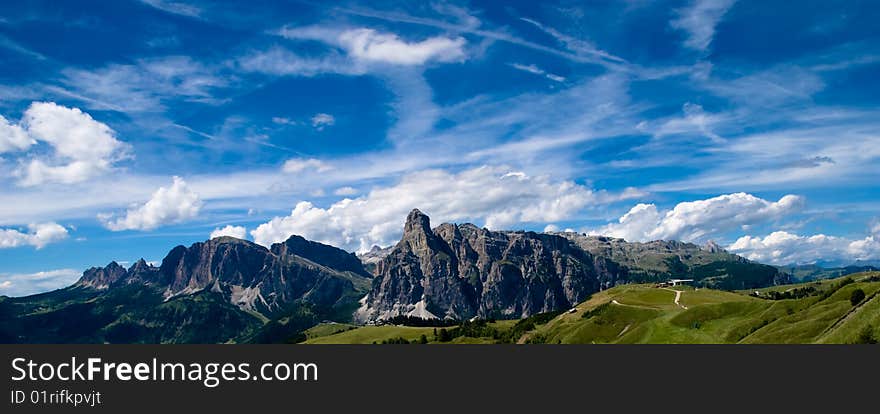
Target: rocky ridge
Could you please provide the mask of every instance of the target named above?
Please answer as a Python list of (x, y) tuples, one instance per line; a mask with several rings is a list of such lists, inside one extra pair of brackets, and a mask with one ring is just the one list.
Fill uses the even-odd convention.
[(790, 279), (773, 267), (758, 264), (728, 253), (713, 243), (705, 247), (677, 241), (655, 241), (644, 243), (630, 243), (622, 239), (573, 233), (540, 233), (525, 231), (492, 231), (469, 224), (443, 224), (431, 229), (429, 217), (416, 209), (407, 216), (401, 240), (375, 263), (372, 288), (355, 313), (355, 319), (364, 322), (388, 319), (399, 315), (426, 318), (466, 319), (473, 318), (522, 318), (538, 313), (569, 308), (595, 292), (628, 282), (654, 282), (676, 277), (696, 278), (700, 285), (723, 288), (749, 288), (785, 283)]

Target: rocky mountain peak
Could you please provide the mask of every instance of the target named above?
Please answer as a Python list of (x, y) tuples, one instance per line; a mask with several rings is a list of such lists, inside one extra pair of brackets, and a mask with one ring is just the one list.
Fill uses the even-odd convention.
[(404, 238), (407, 234), (420, 233), (431, 233), (430, 218), (419, 210), (418, 209), (414, 209), (408, 214), (404, 228)]
[(144, 260), (146, 259), (142, 258), (137, 261), (129, 268), (129, 272), (134, 273), (152, 267)]
[(123, 267), (113, 260), (106, 267), (94, 267), (85, 271), (77, 283), (76, 285), (93, 287), (100, 289), (105, 289), (114, 283), (124, 278), (127, 272)]
[(337, 248), (332, 246), (308, 240), (298, 235), (293, 235), (283, 242), (275, 244), (271, 247), (271, 252), (280, 257), (284, 257), (288, 255), (295, 255), (304, 258), (321, 265), (341, 271), (349, 271), (367, 277), (373, 277), (364, 267), (362, 263), (356, 255)]
[(447, 250), (449, 248), (444, 246), (445, 243), (434, 233), (430, 226), (430, 218), (418, 209), (413, 209), (408, 215), (406, 221), (402, 238), (398, 246), (405, 247), (410, 251), (419, 256), (430, 255), (437, 251)]
[(703, 251), (704, 250), (710, 253), (727, 253), (725, 249), (720, 246), (715, 242), (713, 240), (709, 240), (703, 247)]
[(392, 250), (394, 246), (385, 247), (385, 248), (375, 245), (368, 251), (357, 256), (364, 265), (370, 270), (370, 268), (374, 268), (376, 264), (383, 260)]

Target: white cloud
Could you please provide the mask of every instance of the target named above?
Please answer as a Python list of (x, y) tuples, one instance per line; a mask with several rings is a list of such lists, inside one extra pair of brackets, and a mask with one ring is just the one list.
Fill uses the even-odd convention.
[(202, 10), (198, 7), (187, 3), (161, 0), (139, 0), (143, 3), (155, 8), (169, 13), (192, 17), (200, 17)]
[(671, 27), (687, 32), (688, 36), (684, 44), (689, 48), (701, 51), (706, 51), (714, 38), (716, 26), (727, 12), (734, 4), (737, 0), (692, 0), (689, 6), (677, 11), (677, 18), (670, 22)]
[(430, 60), (445, 62), (464, 60), (465, 55), (463, 48), (466, 41), (462, 38), (432, 37), (419, 42), (410, 43), (402, 40), (395, 34), (380, 33), (370, 29), (356, 29), (343, 32), (339, 37), (339, 41), (353, 57), (360, 59), (403, 65), (420, 65)]
[(221, 228), (215, 228), (211, 233), (209, 239), (226, 236), (234, 237), (240, 239), (247, 239), (247, 231), (245, 227), (241, 226), (226, 225), (225, 227)]
[(71, 269), (61, 269), (55, 270), (24, 274), (0, 274), (0, 295), (10, 296), (15, 297), (35, 294), (57, 289), (71, 285), (81, 276), (81, 272)]
[(757, 108), (763, 108), (794, 101), (809, 101), (813, 95), (825, 88), (825, 84), (822, 77), (810, 71), (796, 66), (784, 65), (778, 65), (768, 69), (733, 78), (723, 78), (709, 77), (697, 84), (712, 93), (739, 103), (746, 107)]
[(10, 123), (6, 118), (0, 115), (0, 154), (7, 152), (13, 152), (27, 149), (36, 143), (34, 139), (30, 137), (22, 127), (18, 125)]
[(77, 108), (70, 108), (58, 105), (52, 102), (34, 102), (24, 113), (21, 124), (31, 138), (46, 143), (52, 147), (53, 153), (50, 160), (32, 159), (15, 173), (21, 178), (20, 185), (31, 186), (47, 183), (74, 183), (86, 180), (110, 169), (114, 163), (126, 157), (128, 145), (118, 140), (115, 131), (105, 124), (97, 121)]
[(332, 115), (324, 113), (316, 113), (311, 119), (311, 123), (313, 127), (319, 131), (323, 130), (325, 127), (335, 125), (335, 119)]
[(516, 69), (537, 75), (545, 77), (556, 82), (564, 82), (565, 78), (561, 76), (549, 73), (533, 64), (526, 65), (518, 63), (512, 63), (509, 65)]
[(273, 123), (281, 125), (295, 125), (298, 123), (297, 122), (289, 118), (285, 117), (273, 117), (272, 120)]
[(38, 249), (42, 248), (48, 244), (65, 239), (69, 236), (67, 229), (57, 223), (51, 222), (34, 224), (28, 225), (28, 232), (23, 232), (13, 229), (0, 229), (0, 248), (11, 248), (23, 246), (33, 246)]
[(123, 217), (114, 219), (112, 214), (100, 214), (99, 218), (107, 228), (113, 231), (132, 230), (151, 230), (163, 225), (177, 223), (196, 217), (200, 211), (203, 204), (198, 194), (189, 189), (183, 179), (175, 176), (171, 187), (161, 187), (156, 190), (149, 201), (142, 205), (130, 208)]
[(601, 228), (591, 231), (591, 233), (623, 238), (629, 241), (671, 240), (696, 241), (737, 228), (780, 219), (802, 208), (804, 201), (802, 197), (788, 194), (775, 202), (765, 200), (745, 193), (723, 195), (708, 199), (679, 203), (671, 210), (660, 212), (654, 204), (638, 204), (619, 219), (617, 223), (611, 223)]
[(375, 245), (390, 245), (399, 238), (406, 215), (412, 208), (418, 208), (431, 216), (434, 223), (473, 220), (490, 228), (502, 229), (521, 223), (544, 223), (570, 219), (588, 207), (616, 201), (625, 196), (597, 192), (570, 181), (553, 181), (547, 176), (530, 177), (524, 174), (511, 174), (508, 168), (485, 166), (455, 173), (438, 170), (428, 170), (405, 175), (397, 185), (374, 189), (367, 195), (353, 199), (344, 199), (324, 209), (307, 202), (299, 202), (289, 216), (275, 218), (259, 226), (251, 232), (256, 242), (265, 245), (284, 240), (295, 234), (351, 250), (366, 250)]
[(639, 125), (639, 129), (651, 133), (656, 137), (660, 137), (680, 135), (692, 135), (697, 134), (708, 138), (717, 143), (722, 143), (726, 140), (713, 131), (713, 126), (724, 119), (719, 115), (706, 113), (701, 105), (690, 103), (689, 102), (684, 104), (682, 108), (683, 116), (668, 119), (653, 128), (644, 122)]
[(318, 172), (326, 172), (332, 170), (332, 166), (318, 159), (312, 158), (307, 159), (297, 158), (286, 160), (281, 170), (286, 173), (299, 173), (308, 170), (314, 170)]
[(728, 247), (729, 251), (742, 255), (750, 260), (779, 265), (814, 263), (818, 261), (847, 264), (860, 260), (875, 260), (880, 259), (880, 239), (870, 236), (860, 240), (852, 240), (845, 238), (820, 234), (809, 236), (802, 236), (783, 231), (776, 231), (764, 237), (743, 236)]
[(186, 56), (171, 56), (167, 57), (141, 59), (132, 64), (111, 64), (93, 70), (67, 69), (62, 71), (64, 76), (61, 80), (69, 90), (54, 87), (53, 91), (66, 97), (78, 99), (93, 109), (110, 110), (127, 113), (164, 113), (167, 109), (166, 101), (182, 101), (216, 104), (225, 101), (213, 97), (213, 90), (228, 85), (228, 77), (221, 76), (219, 72), (223, 67), (205, 65)]
[(542, 75), (546, 73), (546, 72), (533, 64), (527, 65), (516, 63), (512, 63), (511, 66), (516, 69), (534, 74), (538, 75)]
[(267, 50), (255, 52), (244, 56), (237, 60), (237, 64), (243, 71), (263, 73), (271, 75), (283, 75), (314, 76), (324, 73), (335, 73), (349, 75), (357, 75), (365, 73), (363, 66), (355, 63), (339, 54), (332, 54), (319, 58), (304, 57), (285, 49), (278, 47), (274, 47)]
[(534, 26), (548, 34), (564, 45), (567, 49), (572, 51), (578, 56), (590, 56), (617, 63), (625, 63), (625, 60), (600, 49), (590, 42), (586, 40), (573, 37), (565, 34), (551, 27), (546, 26), (535, 20), (527, 18), (519, 19)]
[(346, 187), (341, 187), (337, 189), (334, 191), (334, 195), (341, 196), (349, 196), (358, 194), (358, 190), (354, 188), (349, 186), (344, 186)]
[(546, 225), (544, 229), (542, 230), (545, 232), (559, 232), (560, 230), (560, 228), (556, 225), (551, 223), (551, 224)]
[(466, 57), (464, 49), (466, 41), (461, 37), (449, 38), (441, 36), (432, 37), (416, 42), (407, 42), (394, 33), (382, 33), (372, 29), (365, 28), (351, 29), (342, 31), (314, 26), (309, 27), (285, 28), (280, 31), (281, 35), (287, 38), (296, 39), (318, 40), (342, 48), (353, 59), (366, 62), (386, 63), (396, 65), (422, 65), (429, 61), (446, 62), (463, 61)]
[[(844, 115), (830, 125), (811, 126), (816, 120), (798, 119), (798, 115), (791, 113), (788, 117), (799, 123), (797, 128), (783, 129), (740, 136), (730, 140), (697, 160), (692, 158), (682, 161), (700, 169), (701, 173), (675, 181), (668, 181), (650, 186), (650, 190), (663, 191), (723, 190), (752, 189), (782, 190), (789, 191), (795, 188), (804, 188), (870, 185), (876, 181), (880, 156), (880, 137), (877, 133), (876, 113), (869, 119)], [(829, 108), (813, 115), (831, 117), (837, 115)]]

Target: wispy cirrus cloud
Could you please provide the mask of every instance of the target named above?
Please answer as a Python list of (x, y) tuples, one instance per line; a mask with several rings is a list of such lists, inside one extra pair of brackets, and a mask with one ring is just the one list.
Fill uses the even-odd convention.
[(689, 48), (700, 51), (706, 51), (709, 47), (714, 37), (716, 28), (721, 19), (736, 2), (736, 0), (691, 0), (689, 5), (681, 9), (677, 10), (677, 17), (670, 22), (670, 26), (677, 29), (685, 31), (687, 35), (684, 45)]
[(79, 98), (88, 106), (95, 109), (116, 111), (128, 113), (165, 113), (170, 102), (195, 102), (209, 104), (219, 104), (224, 100), (214, 96), (214, 91), (229, 85), (230, 78), (220, 73), (220, 67), (200, 62), (186, 56), (167, 56), (158, 58), (141, 59), (132, 64), (111, 64), (95, 69), (66, 68), (62, 70), (62, 77), (63, 88), (54, 88), (56, 92), (74, 98)]
[(622, 59), (597, 49), (587, 47), (587, 42), (577, 43), (582, 49), (579, 53), (550, 47), (507, 32), (502, 30), (494, 30), (483, 28), (481, 24), (476, 24), (477, 18), (473, 17), (463, 24), (459, 19), (451, 22), (443, 19), (415, 16), (404, 13), (383, 11), (361, 8), (337, 8), (338, 11), (359, 16), (374, 18), (393, 22), (415, 24), (446, 30), (455, 33), (464, 33), (495, 41), (499, 41), (530, 49), (580, 63), (591, 63), (616, 68), (621, 68), (618, 64)]
[(546, 77), (546, 78), (556, 82), (564, 82), (566, 78), (552, 73), (547, 72), (536, 65), (532, 64), (527, 65), (518, 63), (511, 63), (510, 66), (518, 70), (534, 74), (540, 76)]
[(203, 10), (199, 7), (193, 4), (180, 1), (158, 0), (139, 0), (144, 4), (162, 11), (173, 14), (197, 18), (201, 17)]

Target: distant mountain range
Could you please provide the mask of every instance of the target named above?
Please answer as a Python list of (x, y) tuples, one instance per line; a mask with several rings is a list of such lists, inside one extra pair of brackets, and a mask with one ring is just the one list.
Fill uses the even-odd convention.
[(0, 297), (0, 342), (55, 343), (136, 342), (161, 343), (296, 342), (305, 339), (302, 332), (324, 320), (370, 322), (402, 316), (462, 320), (477, 318), (515, 319), (570, 308), (595, 293), (621, 284), (664, 281), (672, 278), (695, 279), (695, 285), (727, 290), (760, 288), (792, 282), (789, 273), (730, 254), (714, 244), (702, 246), (674, 241), (631, 243), (619, 239), (571, 233), (540, 233), (520, 231), (492, 231), (469, 224), (444, 224), (432, 229), (429, 218), (416, 209), (407, 216), (401, 241), (391, 248), (377, 248), (360, 256), (297, 236), (267, 248), (245, 240), (223, 237), (172, 249), (157, 268), (141, 260), (127, 269), (115, 263), (87, 270), (75, 285), (51, 292), (19, 298)]
[(876, 265), (862, 264), (857, 263), (849, 266), (832, 267), (828, 267), (817, 264), (799, 265), (777, 266), (780, 270), (791, 275), (794, 280), (799, 281), (809, 281), (833, 278), (863, 272), (880, 271), (880, 266)]
[(325, 319), (348, 319), (369, 285), (371, 277), (355, 256), (339, 249), (293, 236), (286, 241), (267, 248), (248, 241), (227, 237), (221, 237), (187, 247), (178, 246), (171, 250), (158, 268), (140, 260), (127, 270), (114, 262), (105, 267), (88, 269), (74, 285), (56, 291), (20, 298), (0, 298), (0, 342), (49, 343), (136, 342), (160, 343), (297, 342), (303, 330)]

